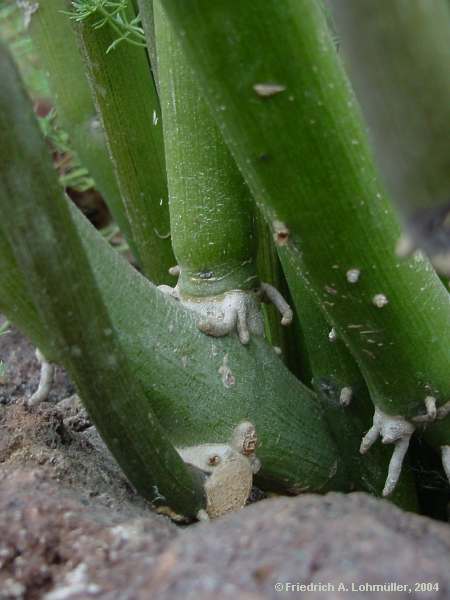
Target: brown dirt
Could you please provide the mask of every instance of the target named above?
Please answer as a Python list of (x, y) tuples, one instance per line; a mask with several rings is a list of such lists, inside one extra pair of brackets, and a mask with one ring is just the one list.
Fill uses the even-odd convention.
[(36, 390), (39, 379), (39, 365), (34, 355), (34, 347), (18, 332), (13, 327), (10, 334), (0, 337), (0, 359), (7, 365), (7, 379), (0, 387), (3, 407), (0, 403), (0, 473), (6, 470), (38, 468), (46, 479), (60, 482), (66, 486), (73, 486), (86, 499), (97, 497), (108, 506), (119, 506), (123, 503), (131, 502), (140, 506), (142, 510), (148, 510), (146, 503), (135, 494), (97, 434), (74, 392), (74, 388), (63, 368), (57, 367), (49, 401), (32, 408), (25, 406), (25, 400)]
[[(15, 328), (11, 327), (10, 332), (0, 338), (0, 359), (6, 366), (6, 376), (3, 383), (0, 383), (0, 405), (14, 403), (30, 396), (37, 388), (39, 382), (40, 366), (34, 354), (35, 350), (29, 342)], [(74, 393), (74, 388), (64, 370), (56, 366), (55, 380), (48, 400), (53, 403)], [(0, 326), (4, 321), (0, 314)]]

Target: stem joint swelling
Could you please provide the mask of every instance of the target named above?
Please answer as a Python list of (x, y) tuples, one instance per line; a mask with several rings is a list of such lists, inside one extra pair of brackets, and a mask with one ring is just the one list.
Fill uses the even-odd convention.
[(203, 471), (207, 477), (204, 486), (207, 502), (206, 509), (201, 509), (197, 516), (199, 520), (209, 520), (244, 507), (250, 495), (254, 476), (259, 471), (261, 464), (256, 455), (258, 440), (254, 425), (249, 422), (242, 422), (234, 428), (230, 441), (224, 444), (216, 443), (179, 448), (178, 452), (185, 462)]
[[(264, 332), (263, 318), (261, 312), (261, 302), (271, 303), (277, 308), (281, 315), (281, 325), (286, 326), (292, 323), (293, 311), (278, 290), (268, 283), (261, 283), (257, 290), (246, 290), (236, 289), (227, 291), (222, 294), (210, 296), (189, 296), (182, 293), (178, 284), (174, 287), (163, 285), (159, 286), (160, 290), (181, 302), (185, 307), (199, 315), (198, 328), (206, 334), (215, 337), (225, 336), (236, 330), (241, 344), (249, 344), (250, 334), (263, 336)], [(180, 276), (180, 268), (176, 266), (168, 270), (171, 275)]]

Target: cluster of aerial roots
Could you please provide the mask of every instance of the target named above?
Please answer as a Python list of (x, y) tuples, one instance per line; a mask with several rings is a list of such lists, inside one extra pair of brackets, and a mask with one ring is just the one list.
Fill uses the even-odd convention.
[[(380, 437), (383, 444), (395, 444), (388, 469), (388, 473), (383, 492), (383, 496), (389, 496), (394, 490), (400, 478), (404, 458), (408, 450), (410, 439), (416, 428), (444, 418), (450, 413), (450, 401), (438, 407), (436, 399), (432, 396), (427, 396), (424, 401), (425, 413), (415, 416), (409, 421), (400, 415), (394, 416), (386, 414), (380, 408), (375, 407), (372, 426), (363, 438), (360, 447), (360, 453), (365, 454), (376, 441)], [(443, 445), (441, 449), (442, 465), (450, 483), (450, 445)], [(340, 392), (340, 403), (344, 408), (350, 404), (352, 397), (352, 387), (343, 387)], [(380, 308), (388, 302), (384, 294), (379, 294), (373, 297), (373, 304)], [(347, 272), (347, 279), (353, 283), (359, 278), (359, 270), (352, 269)], [(330, 342), (335, 342), (338, 338), (334, 326), (327, 335)]]
[[(379, 437), (384, 444), (394, 444), (394, 448), (389, 465), (387, 477), (383, 491), (383, 496), (389, 496), (394, 490), (400, 478), (404, 458), (408, 449), (411, 437), (417, 426), (430, 423), (436, 420), (442, 419), (450, 413), (450, 401), (438, 408), (434, 397), (429, 396), (425, 398), (425, 413), (414, 417), (409, 421), (403, 417), (388, 415), (376, 407), (374, 413), (372, 426), (363, 438), (359, 449), (362, 454), (366, 453)], [(450, 483), (450, 446), (446, 445), (441, 447), (442, 465)]]
[[(251, 335), (263, 336), (264, 330), (263, 320), (260, 308), (261, 302), (271, 303), (277, 308), (281, 315), (281, 324), (287, 326), (292, 322), (293, 314), (292, 310), (278, 290), (268, 283), (261, 283), (257, 290), (231, 290), (219, 295), (211, 296), (187, 296), (183, 294), (178, 285), (172, 287), (165, 285), (158, 286), (160, 290), (181, 302), (186, 308), (198, 314), (199, 318), (197, 325), (200, 330), (208, 335), (216, 337), (226, 336), (236, 331), (242, 344), (248, 344)], [(176, 266), (168, 271), (175, 276), (180, 274), (180, 268)]]

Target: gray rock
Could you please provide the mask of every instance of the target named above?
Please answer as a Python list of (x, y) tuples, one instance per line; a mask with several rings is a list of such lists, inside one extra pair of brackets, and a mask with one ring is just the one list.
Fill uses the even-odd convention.
[(177, 536), (178, 530), (169, 520), (148, 510), (144, 515), (137, 509), (107, 510), (94, 499), (88, 504), (80, 495), (56, 482), (46, 480), (42, 472), (35, 470), (17, 470), (0, 474), (0, 600), (45, 598), (52, 600), (99, 598), (124, 599), (133, 598), (143, 590), (143, 581), (170, 540)]
[(57, 407), (58, 410), (61, 414), (64, 426), (70, 431), (81, 432), (92, 426), (92, 424), (86, 410), (82, 404), (78, 394), (74, 394), (58, 402)]
[[(292, 592), (299, 597), (315, 599), (346, 599), (388, 598), (391, 594), (384, 590), (368, 594), (362, 586), (378, 584), (414, 586), (416, 582), (438, 584), (439, 591), (417, 594), (421, 598), (437, 600), (450, 597), (450, 527), (400, 510), (389, 503), (360, 493), (345, 495), (333, 493), (323, 497), (313, 495), (265, 500), (219, 520), (179, 530), (166, 519), (149, 511), (144, 514), (137, 509), (107, 510), (94, 498), (88, 505), (81, 496), (59, 484), (47, 481), (38, 470), (4, 473), (0, 480), (0, 594), (2, 600), (18, 598), (54, 600), (82, 600), (93, 597), (107, 600), (188, 599), (243, 599), (280, 598), (274, 584), (316, 584), (316, 591)], [(415, 597), (406, 591), (396, 591), (395, 598)], [(349, 588), (349, 592), (338, 592), (340, 582)], [(335, 591), (329, 591), (324, 587), (335, 585)]]
[[(402, 584), (414, 587), (416, 582), (438, 584), (439, 590), (416, 594), (423, 599), (447, 599), (450, 595), (450, 526), (402, 511), (386, 501), (376, 499), (360, 492), (348, 495), (332, 493), (325, 496), (310, 495), (266, 500), (217, 521), (193, 527), (170, 546), (161, 558), (160, 565), (151, 578), (154, 592), (158, 600), (180, 598), (193, 599), (202, 594), (211, 598), (241, 598), (243, 594), (261, 598), (280, 598), (281, 594), (275, 590), (275, 583), (332, 584), (336, 590), (294, 591), (296, 597), (328, 600), (350, 598), (354, 600), (373, 598), (385, 599), (391, 595), (386, 589), (369, 593), (358, 587), (367, 584)], [(407, 591), (396, 591), (394, 596), (399, 599), (415, 597)], [(340, 582), (349, 588), (347, 592), (337, 592)]]

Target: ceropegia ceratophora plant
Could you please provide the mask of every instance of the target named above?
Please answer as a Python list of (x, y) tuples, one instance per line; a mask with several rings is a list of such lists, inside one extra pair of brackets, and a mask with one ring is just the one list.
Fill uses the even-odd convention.
[[(337, 453), (312, 394), (291, 375), (262, 340), (253, 340), (251, 353), (232, 338), (204, 344), (205, 338), (188, 313), (177, 304), (169, 303), (163, 294), (125, 263), (76, 210), (68, 205), (64, 229), (75, 228), (71, 235), (80, 239), (88, 263), (93, 291), (97, 289), (111, 323), (99, 332), (95, 326), (102, 312), (97, 305), (91, 307), (92, 298), (83, 292), (87, 275), (80, 254), (63, 252), (61, 261), (55, 248), (66, 246), (39, 235), (39, 253), (32, 233), (21, 235), (27, 228), (18, 230), (16, 220), (24, 214), (21, 210), (11, 211), (8, 230), (2, 228), (1, 310), (12, 317), (36, 341), (47, 357), (64, 364), (77, 384), (87, 408), (109, 447), (137, 489), (156, 504), (166, 505), (186, 516), (197, 514), (199, 507), (194, 493), (192, 505), (180, 494), (181, 509), (161, 482), (154, 485), (142, 472), (140, 443), (149, 444), (149, 419), (139, 413), (139, 393), (117, 387), (121, 360), (130, 360), (130, 371), (137, 376), (136, 386), (143, 386), (147, 403), (178, 449), (209, 443), (225, 443), (239, 423), (250, 421), (257, 430), (259, 442), (258, 457), (264, 466), (258, 475), (261, 482), (273, 489), (297, 490), (303, 486), (313, 489), (345, 488), (345, 468)], [(11, 195), (21, 200), (32, 214), (33, 181), (28, 170), (30, 154), (35, 150), (30, 144), (32, 124), (19, 122), (2, 159), (2, 207), (6, 206)], [(17, 103), (17, 84), (2, 89), (2, 131), (6, 131), (6, 123), (15, 120), (8, 110), (31, 111), (26, 101)], [(61, 205), (61, 192), (57, 184), (50, 185), (51, 175), (48, 164), (41, 176), (40, 169), (33, 174), (44, 178), (51, 208)], [(114, 332), (126, 358), (111, 360), (111, 349), (101, 349), (95, 338), (113, 343)], [(51, 295), (48, 291), (52, 272), (66, 273), (68, 287), (53, 286)], [(35, 268), (45, 275), (46, 286), (33, 285)], [(123, 427), (126, 421), (134, 434), (119, 436), (115, 427)], [(22, 267), (19, 257), (36, 259), (31, 266)], [(102, 396), (104, 402), (89, 403), (94, 391)], [(280, 411), (273, 411), (274, 397), (284, 406)], [(173, 470), (174, 482), (183, 485), (183, 479)], [(49, 329), (58, 334), (59, 343), (47, 335)], [(99, 423), (99, 412), (108, 416), (106, 424)], [(164, 464), (170, 473), (169, 455), (164, 453)], [(137, 426), (148, 430), (141, 440)], [(159, 446), (155, 454), (155, 461), (163, 451)], [(66, 236), (60, 225), (54, 230)], [(43, 155), (42, 140), (37, 155)], [(256, 365), (265, 365), (261, 374)], [(28, 155), (23, 149), (27, 138)], [(34, 252), (25, 244), (34, 244)], [(2, 64), (12, 69), (6, 59)], [(148, 459), (147, 468), (154, 469)]]
[[(417, 508), (411, 471), (399, 474), (414, 430), (442, 452), (444, 467), (449, 471), (448, 375), (450, 312), (449, 295), (421, 253), (402, 260), (394, 252), (401, 231), (376, 173), (356, 103), (339, 58), (329, 19), (319, 2), (296, 0), (239, 3), (239, 12), (222, 0), (138, 0), (78, 0), (70, 6), (63, 0), (48, 0), (30, 17), (29, 32), (49, 76), (57, 114), (81, 160), (93, 176), (129, 242), (144, 275), (139, 274), (116, 253), (62, 195), (15, 71), (2, 48), (2, 76), (12, 83), (1, 92), (2, 134), (0, 208), (3, 216), (11, 196), (18, 200), (0, 224), (0, 309), (30, 337), (48, 360), (65, 365), (103, 438), (138, 491), (170, 515), (214, 517), (245, 504), (254, 481), (264, 489), (287, 492), (361, 489), (387, 495), (407, 508)], [(265, 337), (260, 300), (272, 300), (282, 314), (277, 323), (265, 320), (269, 341), (280, 339), (279, 325), (291, 322), (293, 312), (276, 288), (261, 282), (261, 275), (281, 268), (295, 312), (292, 343), (282, 343), (283, 359), (302, 380), (290, 373)], [(394, 445), (394, 453), (377, 445), (362, 457), (378, 437)], [(65, 61), (70, 61), (76, 78), (66, 74)]]
[[(393, 489), (410, 436), (419, 423), (428, 422), (423, 436), (440, 449), (445, 464), (450, 434), (447, 416), (450, 385), (447, 370), (450, 354), (450, 296), (421, 253), (402, 261), (394, 254), (400, 228), (377, 177), (355, 100), (339, 59), (321, 4), (307, 0), (265, 3), (263, 7), (244, 2), (238, 12), (230, 11), (226, 2), (166, 0), (162, 2), (187, 53), (212, 112), (257, 202), (262, 205), (279, 241), (287, 245), (328, 320), (355, 357), (376, 408), (373, 426), (360, 447), (364, 453), (377, 437), (395, 445), (386, 493)], [(306, 156), (316, 156), (311, 163)]]

